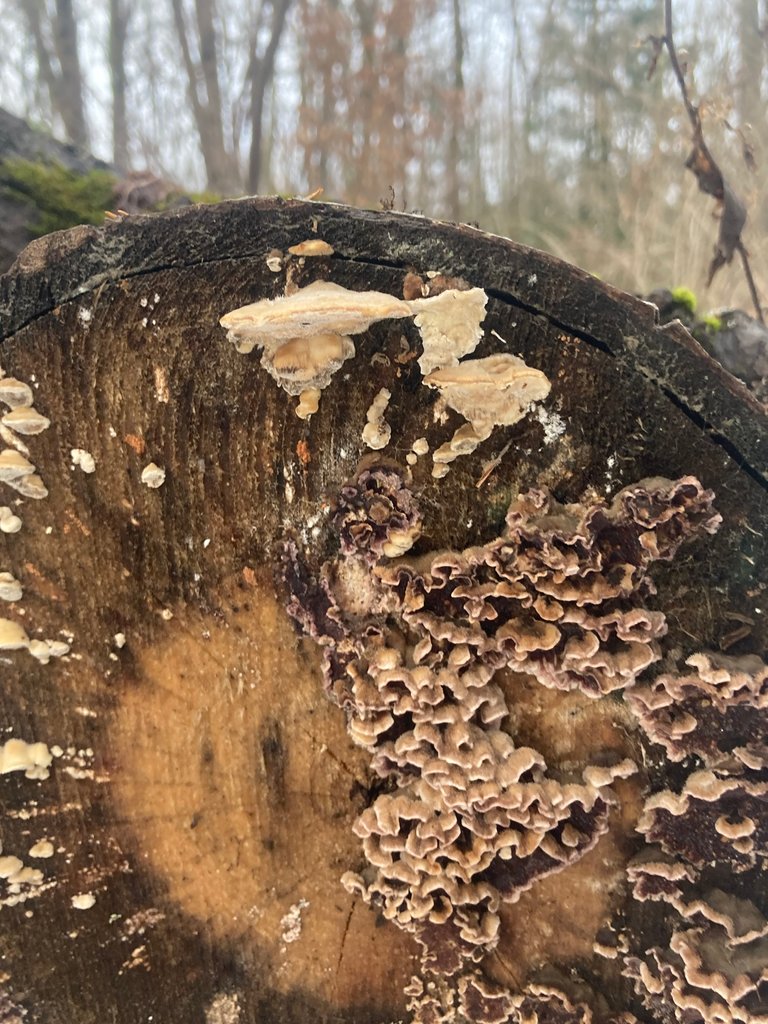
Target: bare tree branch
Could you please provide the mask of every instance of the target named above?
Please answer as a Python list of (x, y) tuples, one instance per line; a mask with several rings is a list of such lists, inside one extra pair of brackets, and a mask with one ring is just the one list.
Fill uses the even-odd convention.
[(747, 251), (741, 239), (741, 234), (747, 219), (746, 207), (726, 180), (705, 141), (699, 107), (693, 103), (675, 45), (673, 33), (672, 0), (665, 0), (665, 32), (663, 41), (669, 55), (672, 68), (676, 77), (683, 101), (693, 132), (693, 148), (686, 161), (686, 167), (696, 176), (700, 190), (716, 199), (720, 207), (720, 223), (718, 236), (708, 274), (708, 286), (722, 266), (732, 261), (734, 253), (738, 252), (742, 262), (757, 318), (761, 323), (765, 323), (762, 309), (751, 270)]

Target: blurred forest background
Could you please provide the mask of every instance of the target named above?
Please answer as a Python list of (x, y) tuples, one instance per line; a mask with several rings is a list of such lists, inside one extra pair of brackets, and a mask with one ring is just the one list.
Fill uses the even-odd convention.
[[(703, 290), (717, 230), (712, 200), (701, 194), (683, 164), (690, 149), (690, 126), (665, 52), (649, 78), (653, 47), (647, 38), (665, 31), (662, 0), (311, 0), (0, 0), (3, 30), (0, 106), (102, 158), (120, 174), (145, 169), (190, 191), (219, 196), (259, 193), (306, 194), (323, 187), (323, 198), (373, 208), (394, 196), (394, 208), (470, 223), (555, 253), (632, 292), (685, 284), (700, 295), (701, 306), (751, 306), (739, 260), (722, 270), (707, 293)], [(708, 146), (750, 212), (743, 237), (764, 302), (768, 286), (768, 116), (768, 1), (760, 0), (675, 0), (675, 42), (684, 53), (689, 87), (701, 109)]]

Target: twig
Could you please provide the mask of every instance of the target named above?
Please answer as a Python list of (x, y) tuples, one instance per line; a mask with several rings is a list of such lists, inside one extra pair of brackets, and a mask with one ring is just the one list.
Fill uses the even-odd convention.
[(740, 239), (736, 246), (736, 250), (740, 255), (753, 304), (757, 312), (757, 317), (760, 322), (766, 324), (763, 315), (756, 286), (749, 261), (748, 254), (743, 242)]

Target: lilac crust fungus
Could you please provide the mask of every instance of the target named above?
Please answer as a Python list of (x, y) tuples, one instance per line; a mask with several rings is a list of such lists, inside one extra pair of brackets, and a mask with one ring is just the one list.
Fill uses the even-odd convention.
[(680, 675), (665, 673), (652, 682), (644, 682), (627, 691), (627, 700), (649, 738), (663, 745), (670, 760), (679, 761), (696, 754), (706, 765), (714, 768), (746, 766), (755, 769), (768, 766), (768, 744), (766, 740), (766, 710), (768, 706), (768, 667), (755, 655), (734, 657), (714, 652), (702, 652), (691, 655), (686, 662), (691, 671)]
[(736, 657), (714, 652), (699, 652), (686, 659), (687, 671), (664, 673), (651, 682), (640, 681), (626, 691), (628, 703), (649, 740), (663, 746), (670, 761), (703, 765), (689, 772), (678, 791), (664, 790), (648, 795), (636, 828), (648, 843), (626, 867), (636, 903), (654, 903), (665, 910), (669, 943), (650, 948), (629, 928), (611, 950), (600, 947), (599, 952), (619, 959), (624, 975), (632, 980), (638, 998), (654, 1019), (679, 1024), (768, 1024), (768, 920), (758, 903), (768, 857), (768, 783), (766, 779), (766, 694), (768, 690), (768, 667), (753, 655)]
[(593, 848), (607, 828), (610, 809), (617, 802), (613, 783), (636, 772), (633, 761), (602, 753), (600, 763), (552, 773), (539, 750), (517, 743), (506, 725), (511, 707), (494, 676), (503, 668), (530, 674), (548, 688), (577, 689), (594, 699), (631, 685), (659, 655), (657, 640), (667, 630), (663, 614), (643, 606), (654, 587), (647, 573), (653, 561), (671, 559), (687, 538), (717, 530), (721, 518), (712, 509), (713, 495), (694, 478), (645, 480), (620, 492), (610, 504), (596, 499), (563, 506), (542, 489), (522, 494), (510, 507), (503, 536), (479, 546), (412, 557), (407, 553), (421, 533), (422, 515), (398, 465), (372, 456), (340, 493), (332, 521), (339, 547), (338, 556), (313, 569), (294, 542), (285, 544), (284, 579), (290, 592), (288, 611), (322, 649), (325, 691), (346, 713), (349, 736), (368, 751), (382, 787), (353, 825), (362, 842), (364, 863), (343, 875), (343, 885), (417, 939), (423, 975), (408, 987), (415, 1022), (441, 1021), (590, 1023), (590, 1010), (558, 989), (512, 993), (483, 977), (477, 968), (499, 942), (501, 904), (515, 902), (542, 877), (564, 869)]

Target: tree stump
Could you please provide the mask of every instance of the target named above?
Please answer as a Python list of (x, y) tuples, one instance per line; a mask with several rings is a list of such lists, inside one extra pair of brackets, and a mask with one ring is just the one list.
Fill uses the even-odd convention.
[[(579, 986), (564, 1020), (586, 1020), (583, 1003), (601, 1020), (630, 1012), (642, 1020), (668, 1020), (674, 997), (644, 990), (629, 961), (654, 945), (667, 951), (680, 911), (659, 895), (638, 903), (629, 869), (651, 840), (635, 829), (653, 793), (679, 794), (693, 771), (740, 780), (764, 808), (765, 770), (754, 758), (727, 769), (695, 750), (676, 760), (643, 727), (620, 689), (597, 697), (578, 685), (544, 686), (535, 673), (502, 666), (494, 677), (508, 707), (501, 731), (540, 752), (552, 777), (569, 782), (590, 766), (632, 760), (634, 769), (613, 781), (605, 827), (585, 854), (501, 902), (498, 944), (453, 976), (424, 976), (414, 932), (385, 919), (384, 905), (341, 885), (342, 874), (367, 871), (355, 821), (396, 785), (347, 734), (347, 713), (325, 695), (318, 615), (303, 631), (286, 609), (306, 601), (286, 564), (286, 545), (297, 551), (311, 588), (324, 562), (339, 558), (338, 496), (370, 451), (361, 436), (373, 398), (386, 387), (391, 440), (373, 459), (399, 476), (421, 511), (421, 533), (405, 561), (495, 543), (512, 501), (536, 488), (564, 504), (588, 500), (595, 507), (645, 478), (695, 478), (713, 492), (721, 529), (694, 535), (674, 557), (651, 566), (642, 606), (664, 615), (645, 680), (676, 672), (689, 655), (713, 651), (754, 674), (765, 644), (767, 433), (764, 409), (678, 326), (657, 327), (655, 309), (554, 258), (465, 226), (310, 202), (250, 199), (56, 234), (29, 245), (0, 283), (0, 361), (6, 376), (27, 384), (50, 428), (22, 440), (48, 495), (37, 500), (2, 482), (5, 523), (0, 570), (17, 582), (0, 614), (25, 632), (26, 646), (1, 650), (2, 795), (0, 1020), (57, 1023), (385, 1022), (429, 1018), (425, 985), (446, 1020), (487, 1019), (455, 980), (478, 969), (497, 999), (498, 1020), (528, 1020), (521, 996), (557, 976)], [(226, 311), (321, 280), (402, 297), (405, 274), (418, 274), (427, 289), (432, 271), (485, 290), (489, 298), (482, 341), (470, 359), (507, 351), (547, 374), (550, 396), (515, 425), (501, 426), (437, 480), (430, 455), (414, 456), (413, 441), (425, 437), (433, 453), (461, 421), (421, 380), (419, 332), (412, 319), (383, 320), (354, 338), (356, 353), (332, 378), (314, 415), (304, 420), (254, 356), (236, 353), (217, 322)], [(738, 863), (714, 850), (706, 879), (690, 876), (691, 892), (719, 888), (766, 914), (765, 837), (759, 826)], [(642, 948), (595, 951), (623, 929), (643, 939)], [(334, 253), (302, 257), (287, 250), (308, 239), (323, 239)], [(759, 984), (733, 1019), (761, 1020)], [(764, 939), (752, 936), (748, 950), (760, 961)], [(756, 696), (746, 711), (764, 717), (764, 699)], [(686, 928), (703, 925), (691, 910)]]

